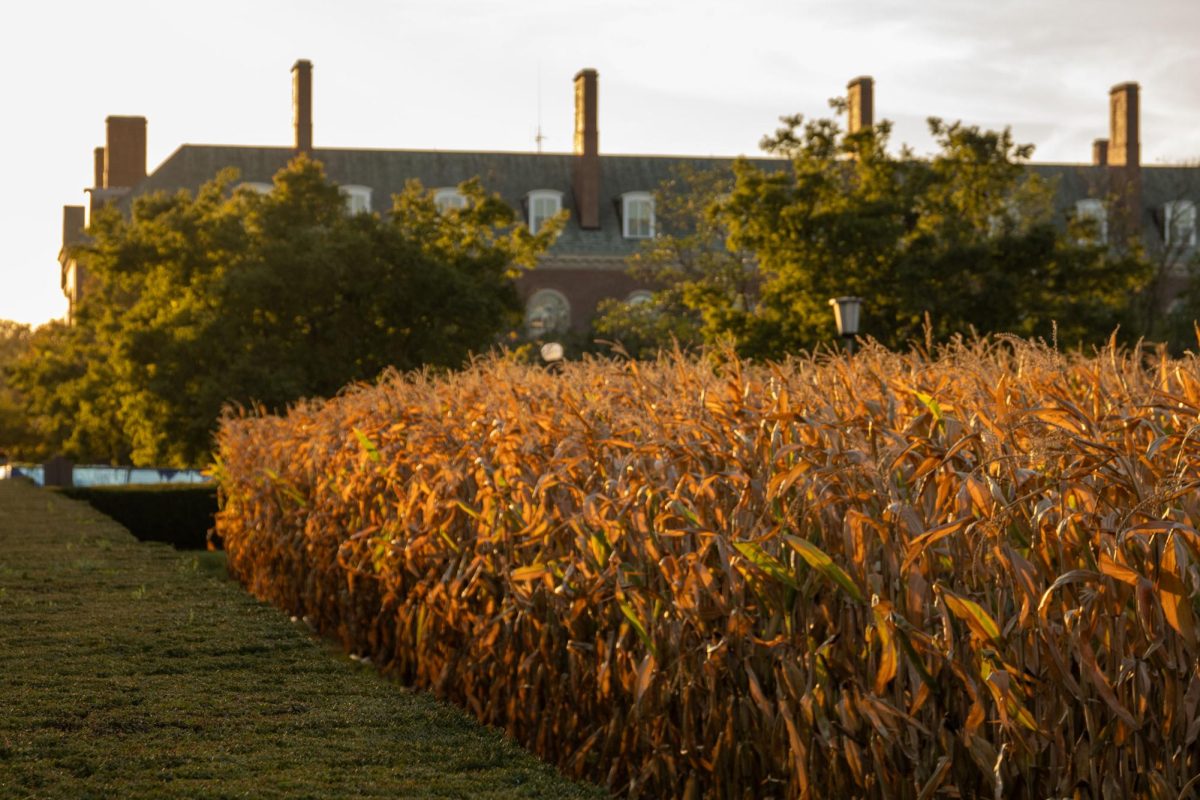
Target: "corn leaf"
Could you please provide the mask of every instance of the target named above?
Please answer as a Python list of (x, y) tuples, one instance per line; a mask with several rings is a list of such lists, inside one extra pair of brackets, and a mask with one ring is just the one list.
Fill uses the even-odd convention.
[(841, 569), (827, 554), (807, 540), (790, 534), (783, 534), (784, 541), (795, 550), (812, 567), (839, 587), (857, 602), (864, 602), (864, 595), (848, 574)]
[(971, 630), (981, 639), (992, 643), (998, 647), (1003, 646), (1000, 630), (997, 624), (990, 614), (975, 602), (957, 595), (943, 588), (941, 593), (947, 608), (957, 617), (967, 623)]
[(776, 580), (794, 589), (799, 589), (800, 585), (795, 578), (782, 563), (765, 551), (758, 543), (747, 541), (741, 541), (732, 543), (735, 549), (760, 570)]

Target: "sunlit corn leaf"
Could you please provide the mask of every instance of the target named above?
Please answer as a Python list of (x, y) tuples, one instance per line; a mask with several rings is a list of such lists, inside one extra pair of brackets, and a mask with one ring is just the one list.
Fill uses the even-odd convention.
[(739, 541), (733, 543), (734, 548), (759, 569), (774, 579), (794, 589), (799, 589), (800, 585), (784, 565), (764, 550), (757, 543), (748, 541)]
[(1165, 619), (1180, 635), (1193, 652), (1197, 649), (1197, 638), (1196, 623), (1190, 595), (1183, 580), (1178, 555), (1182, 545), (1174, 533), (1167, 537), (1164, 549), (1158, 583), (1159, 600), (1162, 606)]
[(1008, 672), (1003, 670), (993, 670), (986, 656), (981, 661), (981, 674), (997, 702), (997, 705), (1003, 708), (1006, 716), (1028, 730), (1033, 731), (1040, 730), (1035, 720), (1019, 696)]
[(991, 643), (997, 647), (1002, 647), (1003, 643), (1000, 630), (996, 622), (988, 612), (975, 602), (957, 595), (941, 587), (940, 593), (948, 609), (957, 617), (967, 623), (973, 633), (983, 640)]
[(352, 431), (363, 450), (372, 462), (380, 462), (382, 457), (377, 448), (367, 435), (355, 426)]
[(865, 600), (861, 591), (853, 581), (827, 554), (807, 540), (790, 534), (783, 534), (783, 539), (790, 546), (814, 569), (838, 586), (854, 600), (861, 603)]
[(1139, 580), (1142, 576), (1134, 570), (1113, 560), (1107, 553), (1101, 553), (1097, 561), (1100, 572), (1123, 583), (1133, 586), (1137, 585)]
[(518, 582), (527, 581), (535, 581), (540, 579), (549, 574), (549, 570), (545, 564), (536, 563), (527, 566), (514, 569), (510, 574), (511, 579)]
[(911, 541), (908, 545), (902, 570), (906, 572), (916, 560), (922, 556), (927, 548), (945, 538), (961, 531), (974, 520), (972, 516), (964, 516), (938, 526), (922, 534)]
[(657, 648), (648, 633), (645, 626), (632, 606), (629, 602), (620, 601), (619, 604), (620, 609), (638, 636), (649, 650), (651, 654), (657, 658), (658, 654)]
[(1064, 586), (1075, 583), (1090, 583), (1099, 579), (1099, 573), (1089, 570), (1075, 569), (1058, 576), (1051, 585), (1047, 588), (1039, 602), (1038, 609), (1039, 615), (1044, 617), (1054, 593)]
[(934, 426), (940, 428), (944, 431), (945, 427), (944, 416), (942, 408), (938, 401), (930, 395), (919, 391), (914, 393), (918, 400), (928, 409), (932, 416), (934, 421)]
[(898, 659), (896, 638), (893, 632), (894, 626), (891, 619), (891, 604), (885, 601), (880, 601), (875, 603), (872, 610), (875, 618), (876, 633), (879, 638), (880, 654), (879, 663), (874, 682), (874, 691), (878, 694), (883, 694), (887, 686), (895, 677), (898, 667)]

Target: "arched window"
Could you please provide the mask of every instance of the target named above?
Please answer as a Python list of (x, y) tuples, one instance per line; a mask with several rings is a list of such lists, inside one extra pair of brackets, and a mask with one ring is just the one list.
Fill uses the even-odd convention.
[(366, 186), (354, 185), (341, 185), (339, 189), (345, 200), (347, 212), (351, 214), (367, 213), (371, 212), (371, 201), (372, 189)]
[(1076, 202), (1076, 219), (1086, 223), (1090, 223), (1091, 231), (1087, 237), (1080, 240), (1080, 244), (1107, 244), (1107, 210), (1103, 202), (1097, 199), (1084, 199)]
[(1173, 246), (1192, 247), (1196, 245), (1197, 240), (1196, 221), (1196, 206), (1191, 200), (1177, 200), (1169, 202), (1164, 205), (1164, 237), (1166, 245)]
[(653, 238), (655, 229), (654, 198), (649, 192), (629, 192), (621, 195), (621, 210), (623, 237), (628, 238)]
[(551, 289), (541, 289), (532, 294), (526, 304), (525, 325), (527, 334), (534, 339), (553, 333), (561, 333), (566, 331), (570, 324), (570, 306), (568, 300), (561, 292)]
[(462, 209), (466, 207), (467, 203), (466, 197), (459, 192), (456, 188), (443, 188), (436, 190), (434, 196), (434, 201), (440, 213), (445, 213), (452, 209)]
[(528, 215), (528, 225), (531, 233), (537, 233), (545, 222), (561, 211), (562, 205), (562, 191), (542, 189), (529, 192), (527, 197)]
[(629, 306), (636, 306), (650, 303), (653, 299), (653, 293), (647, 290), (635, 290), (628, 295), (625, 301)]

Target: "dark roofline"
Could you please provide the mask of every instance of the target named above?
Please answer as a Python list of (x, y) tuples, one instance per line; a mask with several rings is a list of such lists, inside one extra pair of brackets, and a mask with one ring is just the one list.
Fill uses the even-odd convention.
[[(317, 161), (319, 153), (379, 153), (482, 156), (494, 156), (547, 157), (551, 158), (574, 157), (575, 153), (555, 151), (445, 149), (431, 148), (331, 147), (314, 147), (313, 156)], [(744, 153), (735, 155), (705, 154), (600, 153), (601, 159), (645, 159), (686, 161), (691, 160), (703, 160), (732, 161), (743, 159), (755, 162), (787, 162), (787, 158), (765, 154), (748, 155)], [(187, 142), (181, 144), (156, 167), (148, 173), (148, 177), (186, 148), (199, 148), (213, 150), (254, 150), (261, 151), (294, 152), (294, 148), (280, 145), (228, 144), (211, 144)], [(1067, 168), (1107, 168), (1111, 165), (1097, 165), (1089, 161), (1033, 161), (1022, 162), (1020, 166)], [(1142, 163), (1141, 169), (1200, 169), (1200, 164)]]
[[(493, 155), (514, 156), (575, 157), (575, 153), (564, 151), (491, 150), (421, 148), (341, 147), (313, 147), (313, 155), (322, 152), (374, 153), (437, 154), (455, 154), (475, 156), (488, 156)], [(732, 161), (741, 158), (759, 161), (786, 161), (782, 157), (766, 155), (681, 154), (627, 153), (601, 153), (600, 158), (619, 158), (689, 160), (703, 159)], [(294, 152), (294, 148), (280, 145), (227, 144), (212, 144), (185, 142), (180, 145), (162, 163), (167, 161), (184, 148), (199, 148), (219, 150), (249, 150)]]

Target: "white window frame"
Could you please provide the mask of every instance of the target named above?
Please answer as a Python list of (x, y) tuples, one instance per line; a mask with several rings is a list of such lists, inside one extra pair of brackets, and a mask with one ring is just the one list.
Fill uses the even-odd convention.
[(1081, 239), (1079, 244), (1108, 244), (1108, 211), (1103, 201), (1092, 198), (1077, 200), (1074, 208), (1077, 220), (1091, 220), (1095, 222), (1095, 239)]
[(345, 200), (347, 213), (352, 214), (368, 213), (372, 212), (371, 201), (372, 191), (371, 187), (359, 185), (342, 185), (338, 187)]
[[(622, 233), (624, 238), (631, 239), (638, 239), (653, 238), (655, 234), (655, 204), (653, 195), (649, 192), (641, 191), (622, 193), (621, 198)], [(648, 208), (648, 224), (646, 230), (635, 230), (632, 224), (634, 220), (634, 212), (640, 207)]]
[(653, 292), (643, 289), (639, 289), (631, 292), (625, 299), (625, 303), (630, 306), (636, 306), (645, 304), (653, 301)]
[(555, 190), (542, 189), (529, 192), (527, 196), (527, 219), (530, 232), (536, 234), (547, 221), (562, 210), (562, 204), (563, 192)]
[(443, 214), (450, 210), (458, 210), (465, 209), (467, 205), (467, 198), (456, 188), (452, 187), (438, 188), (434, 194), (434, 202), (439, 212)]
[(1006, 225), (1010, 225), (1014, 228), (1019, 228), (1021, 220), (1021, 210), (1011, 199), (1006, 202), (999, 213), (989, 215), (987, 221), (989, 238), (995, 238), (1001, 236), (1005, 231)]
[[(1183, 199), (1168, 202), (1164, 204), (1164, 243), (1169, 246), (1176, 246), (1195, 247), (1197, 243), (1197, 212), (1195, 203), (1191, 200)], [(1186, 228), (1181, 227), (1182, 241), (1177, 241), (1173, 234), (1178, 220), (1190, 222), (1190, 226)]]
[(265, 195), (270, 194), (273, 190), (273, 184), (266, 182), (247, 181), (239, 183), (236, 187), (234, 191), (244, 189), (255, 192), (261, 195)]

